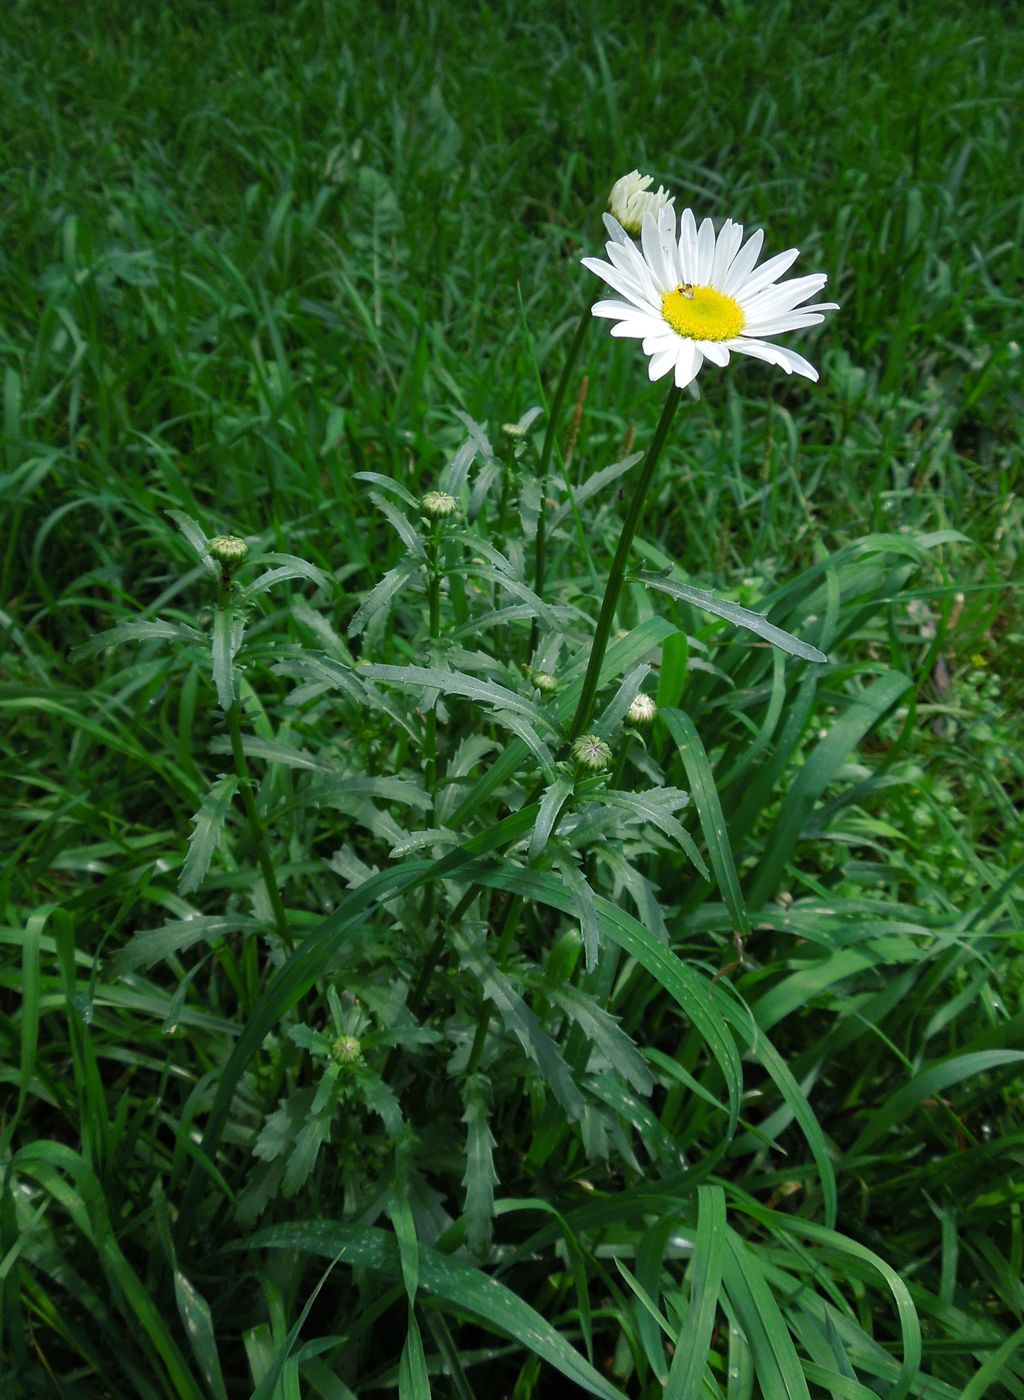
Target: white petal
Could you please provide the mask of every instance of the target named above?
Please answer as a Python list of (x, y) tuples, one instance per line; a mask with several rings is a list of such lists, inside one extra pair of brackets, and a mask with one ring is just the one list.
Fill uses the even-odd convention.
[(642, 348), (646, 354), (656, 354), (669, 351), (675, 354), (679, 337), (676, 332), (666, 328), (667, 334), (652, 335), (644, 339)]
[(717, 239), (710, 279), (710, 285), (716, 288), (722, 288), (729, 269), (740, 247), (742, 241), (743, 227), (727, 219)]
[(774, 318), (751, 320), (744, 326), (744, 334), (756, 337), (772, 336), (793, 330), (801, 329), (821, 323), (825, 318), (820, 314), (797, 312), (790, 312)]
[(581, 260), (584, 266), (593, 272), (627, 300), (639, 308), (647, 311), (648, 303), (634, 282), (606, 263), (594, 258), (586, 258)]
[(617, 320), (632, 317), (638, 314), (636, 305), (619, 300), (610, 299), (596, 302), (591, 309), (593, 315), (597, 317)]
[(794, 248), (776, 255), (751, 274), (750, 278), (734, 294), (742, 307), (757, 292), (782, 276), (799, 255), (799, 250)]
[(660, 306), (661, 290), (657, 287), (646, 262), (639, 250), (631, 242), (625, 245), (608, 245), (607, 249), (611, 263), (637, 290), (638, 294), (647, 302)]
[(774, 310), (778, 307), (792, 308), (821, 290), (827, 280), (826, 274), (815, 274), (801, 278), (797, 278), (765, 288), (751, 297), (745, 290), (739, 299), (742, 307), (751, 313), (767, 308)]
[(629, 236), (615, 217), (606, 211), (602, 216), (605, 228), (614, 243), (623, 243), (629, 241)]
[(764, 341), (743, 339), (733, 347), (741, 353), (759, 359), (783, 369), (787, 374), (795, 372), (813, 381), (817, 381), (818, 374), (815, 368), (801, 356), (786, 348)]
[(664, 324), (660, 319), (652, 316), (635, 313), (632, 319), (620, 321), (611, 328), (611, 335), (620, 338), (636, 338), (641, 339), (645, 337), (658, 334), (660, 329)]
[(676, 386), (681, 389), (686, 387), (696, 376), (703, 362), (703, 357), (694, 342), (682, 339), (677, 353), (674, 378)]
[(715, 246), (715, 238), (713, 225), (710, 218), (705, 218), (702, 222), (697, 234), (695, 275), (693, 281), (699, 285), (709, 285), (714, 258)]
[(649, 378), (654, 381), (664, 377), (674, 369), (677, 357), (677, 351), (674, 345), (671, 349), (659, 352), (650, 358), (648, 369)]
[(758, 229), (737, 254), (724, 279), (721, 290), (728, 295), (735, 295), (737, 288), (740, 288), (756, 263), (763, 244), (763, 230)]
[(666, 260), (660, 234), (658, 222), (650, 211), (644, 212), (641, 238), (644, 256), (656, 286), (662, 292), (674, 289), (673, 271)]
[(697, 281), (697, 233), (693, 212), (688, 208), (681, 214), (678, 244), (679, 262), (681, 281), (685, 283), (693, 283)]
[(704, 357), (719, 367), (724, 367), (728, 364), (730, 356), (729, 350), (722, 342), (706, 341), (698, 341), (698, 347)]

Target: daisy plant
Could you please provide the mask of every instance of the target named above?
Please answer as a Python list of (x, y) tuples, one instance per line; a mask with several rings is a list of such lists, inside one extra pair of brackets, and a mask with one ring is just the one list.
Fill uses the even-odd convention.
[[(609, 195), (607, 212), (603, 215), (605, 227), (611, 240), (628, 243), (630, 234), (639, 234), (645, 214), (659, 215), (663, 209), (672, 209), (673, 197), (659, 184), (657, 191), (652, 191), (653, 177), (635, 169), (616, 181)], [(550, 461), (554, 438), (565, 397), (591, 319), (591, 308), (585, 305), (580, 316), (552, 401), (538, 467), (538, 475), (543, 487)], [(546, 541), (545, 516), (542, 510), (538, 520), (535, 554), (534, 592), (543, 598), (545, 579)], [(531, 634), (530, 653), (536, 647), (537, 631), (535, 626)]]
[[(727, 219), (718, 234), (707, 217), (698, 227), (692, 211), (686, 208), (678, 218), (669, 202), (641, 209), (639, 247), (614, 215), (606, 215), (607, 261), (588, 257), (581, 261), (618, 295), (592, 305), (592, 316), (612, 320), (611, 335), (641, 340), (652, 381), (671, 376), (671, 386), (629, 506), (606, 587), (582, 692), (569, 737), (575, 740), (591, 718), (602, 663), (625, 574), (629, 550), (642, 513), (645, 498), (683, 391), (692, 385), (705, 362), (724, 368), (734, 353), (750, 356), (815, 381), (818, 371), (801, 354), (772, 340), (775, 335), (821, 323), (826, 311), (838, 309), (834, 302), (805, 303), (823, 289), (827, 276), (822, 273), (781, 281), (799, 254), (791, 248), (757, 266), (763, 246), (763, 230), (756, 230), (744, 243), (742, 226)], [(756, 631), (779, 645), (794, 642), (755, 614), (715, 599), (712, 594), (648, 577), (642, 579)], [(625, 218), (638, 198), (659, 199), (635, 188), (619, 203)], [(813, 648), (799, 642), (786, 648), (807, 659), (827, 659)]]

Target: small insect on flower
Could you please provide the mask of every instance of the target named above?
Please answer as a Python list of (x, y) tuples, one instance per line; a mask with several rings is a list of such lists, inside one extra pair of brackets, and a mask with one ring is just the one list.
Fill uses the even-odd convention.
[(614, 321), (612, 336), (641, 339), (652, 381), (672, 374), (679, 389), (694, 381), (705, 360), (724, 368), (733, 352), (753, 357), (817, 381), (817, 369), (796, 352), (773, 342), (772, 336), (821, 323), (827, 311), (838, 309), (835, 303), (802, 304), (821, 291), (827, 279), (823, 272), (780, 282), (799, 254), (794, 247), (756, 266), (763, 245), (763, 232), (757, 229), (744, 243), (742, 226), (727, 220), (717, 235), (709, 218), (697, 226), (693, 213), (686, 208), (678, 220), (671, 206), (643, 212), (640, 245), (610, 229), (611, 239), (606, 245), (608, 261), (587, 257), (581, 261), (616, 292), (616, 298), (596, 302), (592, 314)]

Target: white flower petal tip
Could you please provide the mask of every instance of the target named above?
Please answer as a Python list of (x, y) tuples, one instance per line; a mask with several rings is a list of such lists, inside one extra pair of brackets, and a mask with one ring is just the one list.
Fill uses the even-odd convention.
[[(799, 254), (791, 248), (758, 264), (764, 238), (760, 228), (743, 242), (743, 227), (728, 219), (717, 235), (709, 218), (698, 224), (690, 208), (677, 215), (664, 191), (648, 194), (651, 178), (633, 171), (613, 188), (612, 214), (605, 217), (608, 262), (588, 256), (582, 264), (605, 282), (617, 296), (594, 303), (593, 315), (612, 321), (611, 335), (641, 340), (652, 381), (672, 374), (678, 388), (691, 386), (705, 361), (724, 368), (733, 354), (746, 355), (816, 382), (818, 371), (800, 354), (776, 343), (770, 337), (821, 323), (826, 313), (839, 309), (835, 302), (806, 303), (823, 288), (828, 278), (820, 273), (781, 281)], [(640, 199), (657, 201), (640, 206), (636, 223), (623, 215), (627, 203)], [(639, 233), (639, 245), (627, 234)]]
[(622, 243), (628, 241), (629, 236), (640, 233), (645, 213), (657, 215), (662, 208), (671, 210), (674, 199), (661, 185), (655, 192), (649, 189), (653, 181), (653, 177), (641, 174), (637, 169), (615, 181), (609, 196), (608, 203), (609, 214), (604, 215), (605, 226), (613, 242)]

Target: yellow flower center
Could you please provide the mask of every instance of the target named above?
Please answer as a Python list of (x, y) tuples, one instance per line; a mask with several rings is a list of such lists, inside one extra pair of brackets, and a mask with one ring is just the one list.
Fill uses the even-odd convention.
[(672, 291), (662, 294), (662, 313), (665, 320), (678, 334), (690, 339), (708, 341), (726, 341), (740, 334), (745, 326), (744, 312), (733, 298), (710, 287), (683, 284)]

